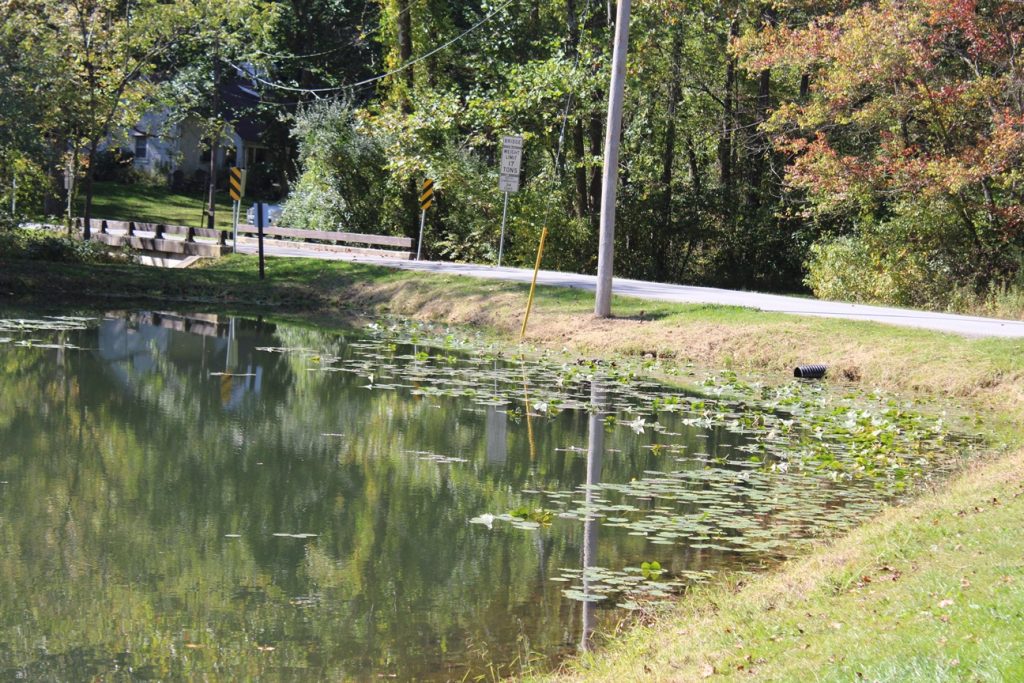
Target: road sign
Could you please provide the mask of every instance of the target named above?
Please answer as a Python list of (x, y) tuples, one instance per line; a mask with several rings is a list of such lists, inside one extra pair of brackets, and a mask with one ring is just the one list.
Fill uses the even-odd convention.
[(426, 179), (422, 185), (420, 199), (419, 198), (421, 210), (424, 212), (430, 208), (432, 204), (433, 188), (433, 179)]
[(503, 136), (499, 181), (499, 190), (503, 192), (517, 192), (519, 188), (519, 182), (523, 140), (522, 136)]
[(229, 192), (232, 200), (238, 202), (245, 193), (246, 175), (246, 170), (236, 167), (230, 168), (229, 187)]

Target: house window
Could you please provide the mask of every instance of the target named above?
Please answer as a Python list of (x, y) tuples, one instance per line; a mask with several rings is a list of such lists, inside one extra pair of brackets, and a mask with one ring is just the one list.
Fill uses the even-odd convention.
[(246, 162), (248, 167), (251, 167), (256, 164), (263, 163), (266, 159), (266, 149), (263, 147), (258, 147), (247, 145), (246, 148)]
[(146, 159), (148, 150), (147, 143), (148, 141), (146, 136), (140, 135), (135, 137), (134, 144), (134, 153), (135, 159)]

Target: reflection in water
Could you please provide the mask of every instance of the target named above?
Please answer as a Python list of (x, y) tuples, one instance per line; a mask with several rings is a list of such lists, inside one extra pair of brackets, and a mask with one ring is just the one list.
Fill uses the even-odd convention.
[[(525, 409), (490, 398), (479, 401), (440, 393), (482, 369), (471, 360), (424, 359), (427, 350), (228, 318), (144, 314), (106, 318), (87, 328), (54, 335), (55, 349), (0, 343), (0, 482), (0, 555), (0, 621), (0, 678), (22, 675), (45, 678), (110, 675), (115, 662), (160, 679), (245, 665), (246, 675), (347, 679), (462, 679), (506, 662), (559, 656), (581, 637), (574, 605), (549, 578), (578, 561), (584, 542), (578, 523), (561, 519), (539, 532), (468, 524), (480, 513), (502, 514), (523, 503), (522, 489), (572, 490), (597, 474), (579, 449), (588, 427), (586, 411), (545, 412), (529, 403), (545, 387), (531, 376), (488, 359), (488, 387), (526, 401)], [(616, 463), (611, 480), (626, 481), (660, 464), (636, 448), (636, 435), (621, 429), (619, 446), (632, 454)], [(626, 562), (629, 544), (612, 551), (612, 561)], [(590, 524), (583, 535), (593, 539), (597, 524)], [(589, 429), (600, 439), (600, 422)]]
[[(503, 466), (507, 460), (507, 424), (508, 418), (507, 411), (504, 406), (488, 405), (486, 421), (487, 447), (487, 463), (492, 466)], [(493, 384), (495, 395), (499, 391), (497, 378), (498, 364), (495, 360), (494, 367), (496, 377)]]
[[(550, 663), (566, 652), (588, 647), (592, 633), (618, 617), (612, 608), (569, 600), (565, 567), (622, 569), (656, 557), (674, 576), (756, 560), (820, 520), (833, 527), (841, 523), (844, 491), (833, 481), (775, 471), (766, 441), (748, 433), (736, 408), (672, 391), (675, 410), (650, 410), (664, 389), (616, 380), (592, 370), (495, 359), (380, 338), (211, 316), (136, 313), (67, 329), (3, 327), (0, 355), (0, 679), (138, 678), (191, 679), (230, 671), (232, 678), (454, 680), (518, 673), (508, 661)], [(545, 524), (490, 523), (518, 509), (538, 514)], [(582, 597), (614, 594), (585, 577)]]
[[(587, 453), (585, 502), (587, 507), (591, 507), (597, 494), (594, 486), (601, 481), (602, 460), (604, 455), (604, 418), (607, 400), (606, 392), (601, 388), (600, 382), (591, 382), (591, 410), (588, 421), (588, 448)], [(587, 568), (597, 565), (597, 553), (599, 521), (595, 516), (588, 514), (584, 521), (584, 533), (582, 557), (583, 578), (582, 582), (584, 595), (590, 597), (590, 581), (587, 575)], [(596, 601), (584, 599), (582, 603), (582, 630), (580, 644), (581, 650), (588, 650), (591, 646), (591, 637), (595, 628), (595, 617)]]

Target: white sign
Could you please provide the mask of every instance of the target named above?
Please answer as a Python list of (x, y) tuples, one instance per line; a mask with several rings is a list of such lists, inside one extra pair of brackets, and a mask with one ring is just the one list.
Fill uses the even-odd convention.
[(503, 192), (517, 192), (519, 188), (520, 169), (522, 154), (522, 146), (523, 140), (522, 136), (503, 136), (499, 181), (499, 190)]

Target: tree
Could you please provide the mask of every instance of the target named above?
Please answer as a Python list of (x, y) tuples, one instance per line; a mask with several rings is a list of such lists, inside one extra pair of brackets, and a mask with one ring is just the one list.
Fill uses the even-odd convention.
[[(859, 295), (909, 303), (948, 303), (953, 288), (966, 286), (976, 291), (1012, 280), (1020, 270), (1024, 233), (1020, 163), (1024, 156), (1024, 82), (1019, 70), (1024, 11), (1019, 4), (1001, 0), (916, 0), (909, 2), (880, 0), (816, 19), (804, 28), (769, 27), (740, 46), (748, 69), (774, 68), (788, 72), (790, 80), (809, 73), (808, 98), (787, 101), (775, 111), (769, 123), (778, 147), (793, 159), (786, 178), (791, 191), (800, 197), (805, 211), (835, 242), (851, 262), (868, 260), (867, 287)], [(829, 257), (827, 241), (819, 249), (819, 267), (840, 268), (843, 260)], [(812, 281), (822, 285), (829, 278), (812, 263)]]

